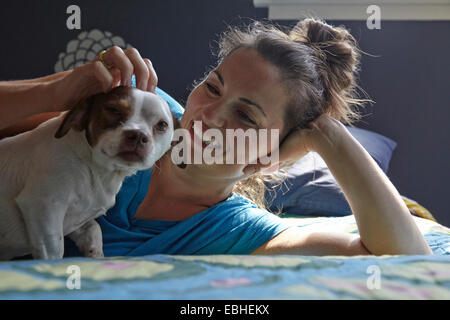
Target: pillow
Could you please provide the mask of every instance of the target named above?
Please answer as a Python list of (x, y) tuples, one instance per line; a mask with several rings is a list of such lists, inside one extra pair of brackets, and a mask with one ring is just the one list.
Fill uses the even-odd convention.
[[(334, 178), (323, 159), (316, 152), (311, 152), (287, 169), (287, 178), (284, 183), (266, 192), (266, 199), (269, 204), (269, 209), (274, 212), (282, 210), (282, 213), (300, 216), (343, 216), (352, 214), (350, 207), (340, 187)], [(363, 129), (351, 127), (346, 127), (353, 136), (366, 150), (372, 157), (384, 172), (387, 173), (392, 154), (397, 145), (394, 141), (382, 135)], [(269, 189), (273, 186), (268, 184)]]

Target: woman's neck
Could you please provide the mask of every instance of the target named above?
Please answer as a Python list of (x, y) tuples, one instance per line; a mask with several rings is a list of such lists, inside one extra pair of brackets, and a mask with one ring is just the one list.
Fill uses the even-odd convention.
[(235, 182), (227, 179), (220, 179), (214, 176), (202, 174), (201, 169), (189, 165), (183, 170), (173, 163), (169, 155), (166, 155), (159, 160), (152, 170), (152, 181), (155, 181), (152, 197), (162, 197), (178, 203), (183, 203), (187, 206), (204, 207), (206, 208), (214, 205), (226, 199), (231, 193)]

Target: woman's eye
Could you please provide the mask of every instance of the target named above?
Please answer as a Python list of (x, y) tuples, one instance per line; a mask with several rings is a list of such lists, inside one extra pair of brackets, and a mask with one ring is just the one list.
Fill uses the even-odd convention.
[(220, 96), (220, 91), (214, 86), (209, 83), (206, 82), (205, 84), (206, 84), (208, 91), (209, 91), (213, 94), (219, 96)]
[(240, 118), (247, 122), (253, 124), (251, 125), (256, 125), (256, 122), (251, 119), (245, 112), (238, 110), (237, 111), (237, 112)]

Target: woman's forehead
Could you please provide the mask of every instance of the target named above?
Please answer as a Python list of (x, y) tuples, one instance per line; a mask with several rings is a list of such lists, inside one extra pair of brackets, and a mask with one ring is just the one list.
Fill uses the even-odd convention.
[(223, 60), (221, 64), (215, 69), (222, 78), (223, 83), (232, 93), (256, 103), (263, 108), (265, 113), (269, 119), (268, 123), (273, 124), (270, 126), (280, 126), (279, 120), (283, 118), (285, 108), (289, 99), (285, 88), (282, 84), (280, 70), (261, 56), (253, 49), (238, 49)]

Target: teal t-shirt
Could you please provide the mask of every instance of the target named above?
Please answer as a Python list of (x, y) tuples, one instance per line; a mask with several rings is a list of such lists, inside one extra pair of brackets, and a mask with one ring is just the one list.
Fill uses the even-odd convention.
[(179, 221), (146, 220), (134, 218), (139, 205), (146, 196), (151, 177), (151, 168), (126, 179), (116, 199), (116, 205), (108, 211), (106, 215), (97, 219), (102, 229), (104, 245), (103, 249), (105, 256), (136, 256), (152, 254), (174, 254), (193, 255), (222, 254), (249, 254), (287, 228), (282, 219), (269, 212), (260, 209), (248, 199), (238, 194), (234, 193), (225, 200), (185, 220)]
[[(152, 173), (150, 169), (138, 172), (134, 175), (126, 178), (117, 196), (115, 205), (107, 211), (106, 215), (97, 219), (103, 234), (103, 249), (105, 256), (137, 256), (155, 254), (203, 255), (212, 254), (249, 254), (268, 241), (289, 227), (281, 218), (267, 211), (260, 209), (248, 199), (238, 194), (234, 193), (225, 200), (185, 220), (179, 221), (146, 220), (134, 218), (140, 204), (146, 196), (150, 183)], [(157, 88), (157, 93), (166, 100), (175, 116), (181, 119), (184, 109), (176, 101), (161, 89)], [(80, 255), (78, 251), (70, 240), (66, 240), (66, 256)]]

